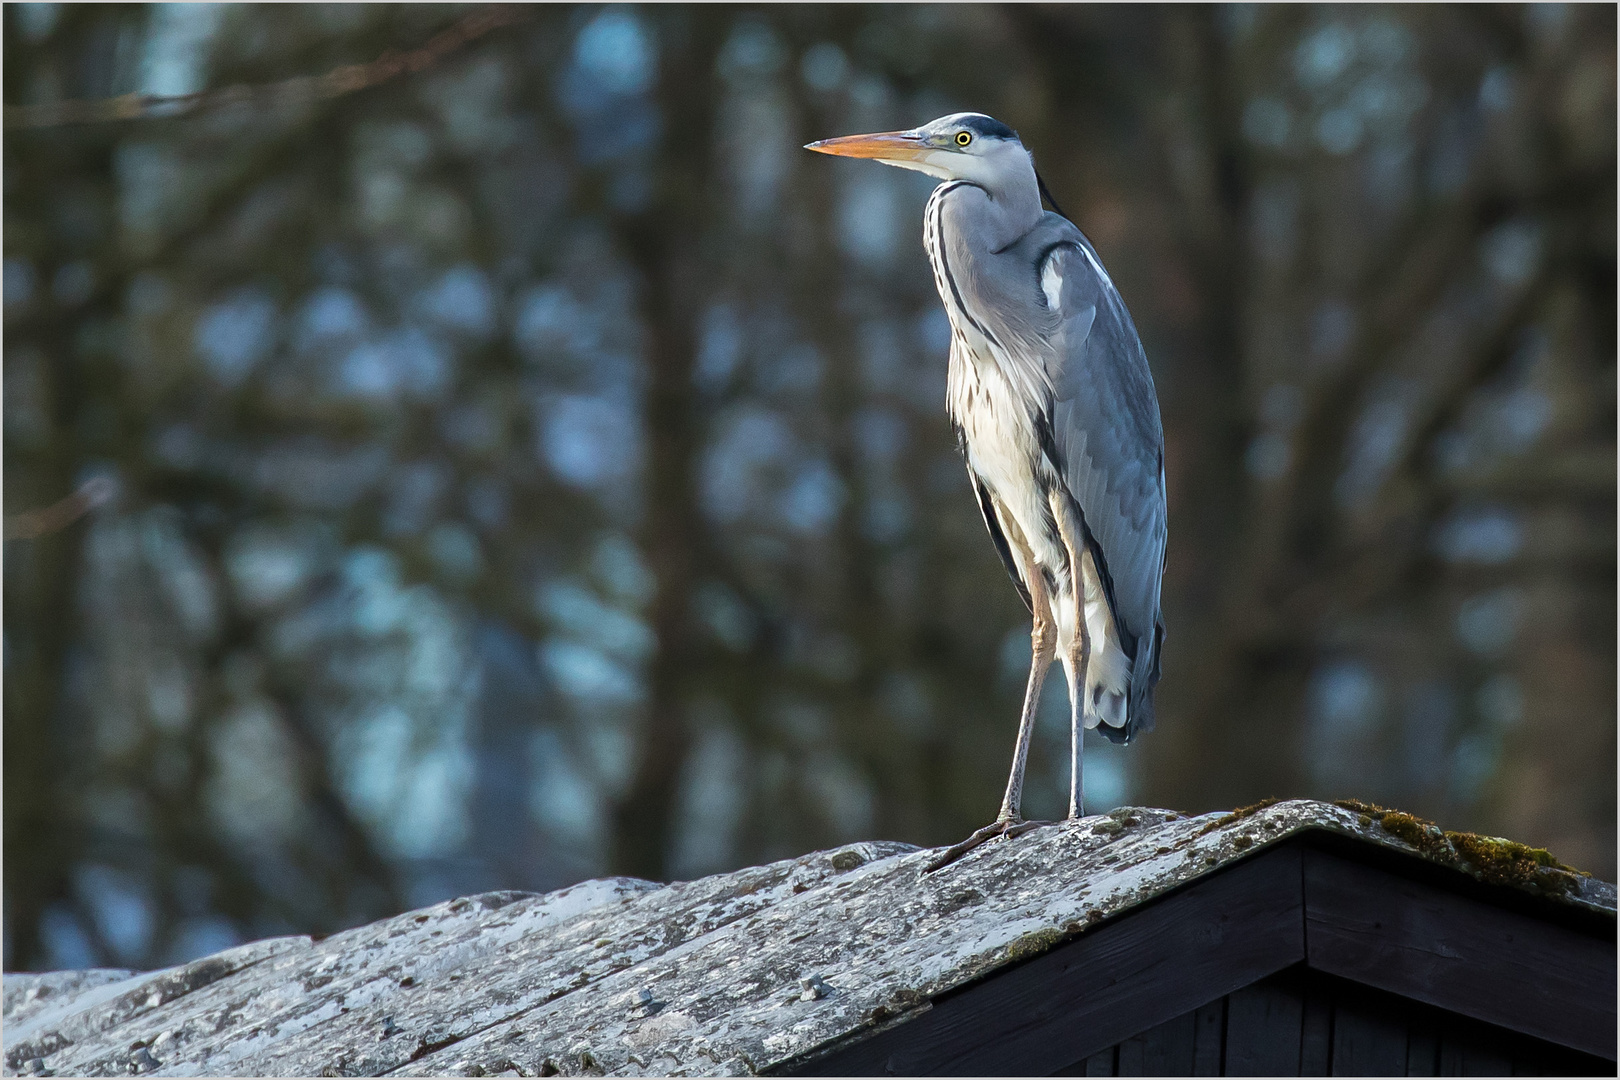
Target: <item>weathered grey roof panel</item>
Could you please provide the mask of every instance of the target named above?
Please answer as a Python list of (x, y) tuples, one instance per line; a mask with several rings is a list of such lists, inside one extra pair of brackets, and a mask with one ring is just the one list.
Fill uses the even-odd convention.
[(32, 1025), (36, 1017), (44, 1017), (38, 1022), (49, 1027), (57, 1017), (84, 1009), (117, 994), (119, 990), (104, 990), (107, 984), (124, 982), (142, 974), (134, 970), (116, 969), (91, 969), (37, 974), (6, 975), (4, 981), (4, 1019), (7, 1030), (16, 1030), (26, 1022)]
[(1615, 887), (1562, 869), (1529, 849), (1450, 834), (1377, 808), (1294, 801), (1227, 815), (1184, 816), (1157, 810), (1128, 808), (989, 844), (939, 874), (922, 875), (931, 854), (902, 844), (865, 843), (667, 887), (626, 879), (589, 882), (545, 896), (507, 892), (453, 901), (314, 942), (301, 937), (251, 945), (168, 972), (102, 984), (43, 1011), (24, 1002), (31, 981), (66, 976), (6, 976), (5, 1070), (83, 1074), (262, 1075), (504, 1073), (733, 1074), (763, 1071), (836, 1039), (893, 1022), (935, 995), (1038, 951), (1236, 859), (1304, 830), (1323, 829), (1412, 854), (1567, 904), (1613, 915)]

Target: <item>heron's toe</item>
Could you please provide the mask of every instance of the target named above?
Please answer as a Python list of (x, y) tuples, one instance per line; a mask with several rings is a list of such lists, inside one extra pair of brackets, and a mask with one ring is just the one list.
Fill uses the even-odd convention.
[(924, 869), (924, 873), (931, 873), (954, 862), (989, 840), (999, 836), (1013, 838), (1039, 827), (1056, 823), (1044, 820), (1028, 821), (1013, 819), (1000, 819), (977, 830), (963, 841), (950, 847)]
[(1014, 823), (1008, 823), (1004, 828), (1003, 835), (1009, 838), (1020, 836), (1036, 828), (1057, 824), (1057, 822), (1046, 820), (1036, 820)]

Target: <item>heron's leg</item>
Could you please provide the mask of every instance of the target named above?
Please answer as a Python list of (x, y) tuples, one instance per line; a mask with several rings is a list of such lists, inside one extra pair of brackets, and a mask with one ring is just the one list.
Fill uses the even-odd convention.
[(1090, 655), (1090, 633), (1085, 621), (1083, 583), (1079, 601), (1077, 658), (1068, 665), (1075, 672), (1071, 677), (1071, 783), (1069, 819), (1077, 819), (1084, 816), (1083, 755), (1083, 732), (1084, 698)]
[(1003, 835), (1013, 837), (1050, 822), (1025, 822), (1021, 819), (1020, 806), (1027, 758), (1041, 692), (1047, 672), (1055, 654), (1056, 634), (1045, 577), (1031, 555), (1021, 552), (1033, 615), (1031, 637), (1032, 654), (1030, 671), (1009, 781), (1000, 811), (995, 822), (976, 831), (966, 839), (948, 849), (925, 868), (925, 873), (940, 869), (992, 838)]
[(1089, 630), (1085, 618), (1084, 578), (1076, 565), (1073, 586), (1077, 632), (1063, 660), (1068, 685), (1071, 714), (1071, 783), (1068, 817), (1073, 820), (1084, 816), (1083, 747), (1085, 696), (1091, 647)]
[(1053, 495), (1054, 513), (1069, 560), (1076, 631), (1068, 653), (1063, 659), (1068, 683), (1071, 712), (1071, 781), (1069, 819), (1078, 819), (1084, 815), (1083, 744), (1085, 698), (1091, 649), (1089, 628), (1086, 621), (1087, 577), (1085, 570), (1086, 563), (1068, 507), (1059, 503), (1059, 496)]
[[(998, 818), (1002, 822), (1017, 822), (1021, 820), (1021, 799), (1028, 754), (1043, 684), (1055, 652), (1055, 631), (1049, 616), (1050, 609), (1043, 594), (1041, 603), (1037, 604), (1031, 632), (1032, 659), (1009, 780)], [(1037, 590), (1031, 588), (1032, 600)], [(1043, 619), (1042, 608), (1048, 613)]]

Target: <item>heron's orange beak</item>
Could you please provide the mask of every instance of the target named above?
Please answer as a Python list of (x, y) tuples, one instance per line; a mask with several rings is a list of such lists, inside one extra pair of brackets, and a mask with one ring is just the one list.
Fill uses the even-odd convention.
[(830, 155), (881, 160), (918, 160), (935, 149), (925, 138), (913, 132), (897, 131), (839, 137), (806, 144), (805, 149)]

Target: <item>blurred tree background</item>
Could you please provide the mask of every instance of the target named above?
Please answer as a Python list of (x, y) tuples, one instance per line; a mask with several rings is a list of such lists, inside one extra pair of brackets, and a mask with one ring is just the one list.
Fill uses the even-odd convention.
[[(864, 837), (947, 843), (990, 818), (1004, 782), (1028, 652), (1027, 619), (985, 536), (943, 413), (947, 331), (919, 240), (925, 177), (802, 153), (810, 138), (913, 125), (960, 108), (989, 112), (1020, 130), (1055, 194), (1097, 245), (1140, 325), (1165, 410), (1171, 521), (1160, 729), (1128, 749), (1096, 744), (1086, 760), (1095, 809), (1134, 801), (1200, 812), (1269, 796), (1359, 797), (1538, 845), (1611, 879), (1615, 872), (1616, 22), (1614, 6), (807, 7), (109, 6), (6, 4), (4, 11), (4, 961), (7, 969), (172, 964), (255, 936), (330, 930), (445, 897), (493, 888), (547, 889), (605, 872), (680, 879)], [(1054, 680), (1032, 760), (1027, 813), (1061, 814), (1067, 709)]]

